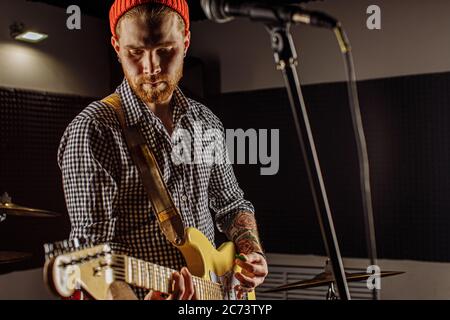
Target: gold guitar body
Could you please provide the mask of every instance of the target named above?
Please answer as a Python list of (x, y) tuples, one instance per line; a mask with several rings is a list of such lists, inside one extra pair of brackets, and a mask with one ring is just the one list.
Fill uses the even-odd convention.
[[(209, 240), (198, 230), (194, 228), (186, 228), (186, 240), (184, 245), (177, 247), (182, 253), (187, 263), (187, 267), (192, 274), (201, 278), (214, 281), (216, 279), (211, 279), (211, 275), (216, 275), (221, 277), (230, 272), (239, 272), (240, 268), (234, 264), (236, 251), (233, 242), (225, 242), (216, 250), (211, 244)], [(248, 300), (255, 300), (255, 295), (254, 291), (248, 294)]]

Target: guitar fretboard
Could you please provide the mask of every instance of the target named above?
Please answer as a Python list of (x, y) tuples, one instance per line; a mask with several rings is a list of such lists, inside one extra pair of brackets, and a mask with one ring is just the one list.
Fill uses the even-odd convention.
[[(119, 280), (124, 281), (131, 285), (151, 290), (158, 291), (165, 293), (170, 293), (173, 291), (172, 286), (172, 275), (176, 270), (171, 269), (141, 260), (123, 255), (114, 255), (112, 265), (116, 279)], [(193, 282), (197, 295), (200, 300), (224, 300), (224, 295), (222, 285), (199, 277), (193, 276)]]

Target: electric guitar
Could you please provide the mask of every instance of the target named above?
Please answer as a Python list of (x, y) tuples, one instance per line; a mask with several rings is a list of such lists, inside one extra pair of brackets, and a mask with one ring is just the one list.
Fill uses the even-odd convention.
[[(59, 297), (69, 297), (78, 289), (82, 289), (95, 299), (100, 300), (109, 299), (109, 286), (115, 281), (123, 281), (132, 286), (163, 292), (168, 294), (172, 292), (172, 284), (171, 277), (174, 270), (131, 257), (112, 253), (109, 244), (93, 245), (88, 244), (80, 245), (76, 241), (66, 242), (62, 246), (46, 245), (47, 257), (44, 269), (44, 280), (51, 291)], [(217, 251), (202, 233), (194, 228), (186, 228), (186, 240), (183, 245), (177, 247), (182, 253), (193, 276), (193, 281), (198, 298), (202, 300), (236, 300), (237, 296), (234, 288), (239, 282), (233, 275), (241, 269), (234, 264), (235, 256), (235, 248), (232, 242), (223, 243)], [(254, 291), (244, 295), (244, 299), (255, 300)]]

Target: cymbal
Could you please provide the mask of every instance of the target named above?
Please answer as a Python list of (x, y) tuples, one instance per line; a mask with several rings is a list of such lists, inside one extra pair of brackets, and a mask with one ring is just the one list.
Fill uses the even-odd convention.
[[(297, 289), (305, 289), (309, 288), (322, 286), (326, 285), (330, 285), (334, 281), (334, 277), (332, 273), (328, 273), (323, 272), (311, 279), (298, 281), (293, 283), (287, 284), (274, 288), (263, 291), (264, 293), (284, 291), (292, 290)], [(363, 273), (346, 273), (346, 278), (348, 282), (362, 281), (367, 279), (375, 274)], [(384, 271), (380, 273), (380, 277), (385, 277), (397, 275), (405, 273), (401, 271)]]
[(30, 217), (34, 217), (49, 218), (60, 216), (60, 214), (53, 212), (39, 209), (31, 208), (20, 206), (11, 202), (11, 199), (6, 192), (0, 198), (0, 215), (4, 214), (12, 216)]
[(33, 256), (29, 253), (20, 252), (6, 251), (0, 251), (0, 265), (11, 263), (19, 262), (27, 259)]

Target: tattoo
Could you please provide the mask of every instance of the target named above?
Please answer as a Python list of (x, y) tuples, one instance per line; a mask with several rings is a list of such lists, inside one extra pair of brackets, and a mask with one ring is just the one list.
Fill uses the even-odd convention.
[(243, 211), (237, 214), (228, 230), (227, 234), (230, 239), (234, 242), (237, 248), (238, 252), (246, 254), (253, 252), (257, 252), (264, 253), (259, 239), (256, 222), (253, 213)]

